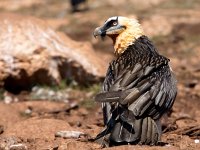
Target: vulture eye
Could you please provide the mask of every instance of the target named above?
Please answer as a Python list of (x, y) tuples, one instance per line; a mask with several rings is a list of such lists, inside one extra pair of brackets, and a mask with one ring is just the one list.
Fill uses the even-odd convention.
[(114, 27), (115, 26), (118, 24), (117, 21), (115, 21), (112, 23)]

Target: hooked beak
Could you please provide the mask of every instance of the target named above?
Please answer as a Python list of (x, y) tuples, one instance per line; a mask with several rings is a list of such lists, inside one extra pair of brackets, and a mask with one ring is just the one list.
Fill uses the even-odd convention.
[(112, 37), (112, 35), (118, 35), (126, 29), (126, 27), (125, 26), (117, 25), (117, 26), (106, 29), (104, 26), (100, 27), (98, 27), (94, 30), (93, 35), (96, 39), (97, 36), (101, 36), (102, 39), (104, 39), (107, 34), (108, 36)]
[(97, 36), (101, 36), (102, 38), (106, 36), (106, 32), (103, 31), (102, 27), (98, 27), (94, 30), (93, 35), (96, 39)]

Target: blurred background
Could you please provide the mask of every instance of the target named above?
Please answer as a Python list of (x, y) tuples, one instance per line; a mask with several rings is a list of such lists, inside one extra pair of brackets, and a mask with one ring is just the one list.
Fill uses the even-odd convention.
[[(167, 57), (171, 60), (171, 66), (178, 80), (178, 95), (172, 111), (167, 114), (162, 121), (163, 133), (162, 141), (168, 144), (168, 149), (186, 149), (188, 150), (199, 149), (200, 123), (200, 63), (200, 0), (102, 0), (0, 0), (0, 149), (11, 149), (12, 147), (20, 149), (50, 149), (54, 150), (59, 149), (99, 149), (99, 145), (85, 140), (81, 142), (74, 139), (65, 139), (55, 136), (58, 131), (67, 130), (81, 131), (88, 136), (93, 137), (103, 129), (103, 123), (100, 105), (94, 102), (93, 98), (97, 92), (101, 91), (101, 84), (105, 76), (106, 70), (109, 63), (114, 57), (112, 44), (111, 40), (107, 38), (103, 41), (94, 38), (92, 34), (95, 28), (103, 24), (109, 17), (119, 15), (138, 19), (142, 26), (147, 36), (151, 39), (158, 49), (159, 53)], [(146, 147), (146, 149), (161, 149), (165, 147)], [(121, 146), (128, 149), (131, 147)], [(133, 147), (137, 149), (141, 147)]]

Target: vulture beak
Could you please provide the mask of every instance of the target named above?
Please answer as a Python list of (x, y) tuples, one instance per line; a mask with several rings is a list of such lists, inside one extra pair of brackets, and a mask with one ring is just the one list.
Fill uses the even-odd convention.
[(103, 27), (98, 27), (94, 30), (93, 35), (96, 39), (97, 36), (101, 36), (102, 38), (106, 36), (106, 32), (101, 28)]

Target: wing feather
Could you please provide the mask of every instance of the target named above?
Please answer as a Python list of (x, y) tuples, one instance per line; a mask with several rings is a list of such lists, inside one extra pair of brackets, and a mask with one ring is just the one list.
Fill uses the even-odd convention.
[(116, 102), (121, 104), (122, 105), (127, 105), (128, 109), (132, 111), (136, 117), (140, 117), (144, 115), (151, 116), (154, 118), (157, 118), (170, 107), (174, 98), (175, 93), (170, 92), (171, 90), (173, 91), (174, 89), (170, 89), (170, 84), (171, 84), (168, 80), (160, 78), (159, 74), (152, 75), (152, 71), (157, 68), (152, 66), (148, 66), (144, 67), (143, 68), (141, 64), (137, 64), (132, 71), (128, 71), (124, 72), (118, 76), (118, 77), (110, 87), (110, 91), (109, 91), (105, 93), (101, 93), (96, 96), (96, 101), (103, 102)]

